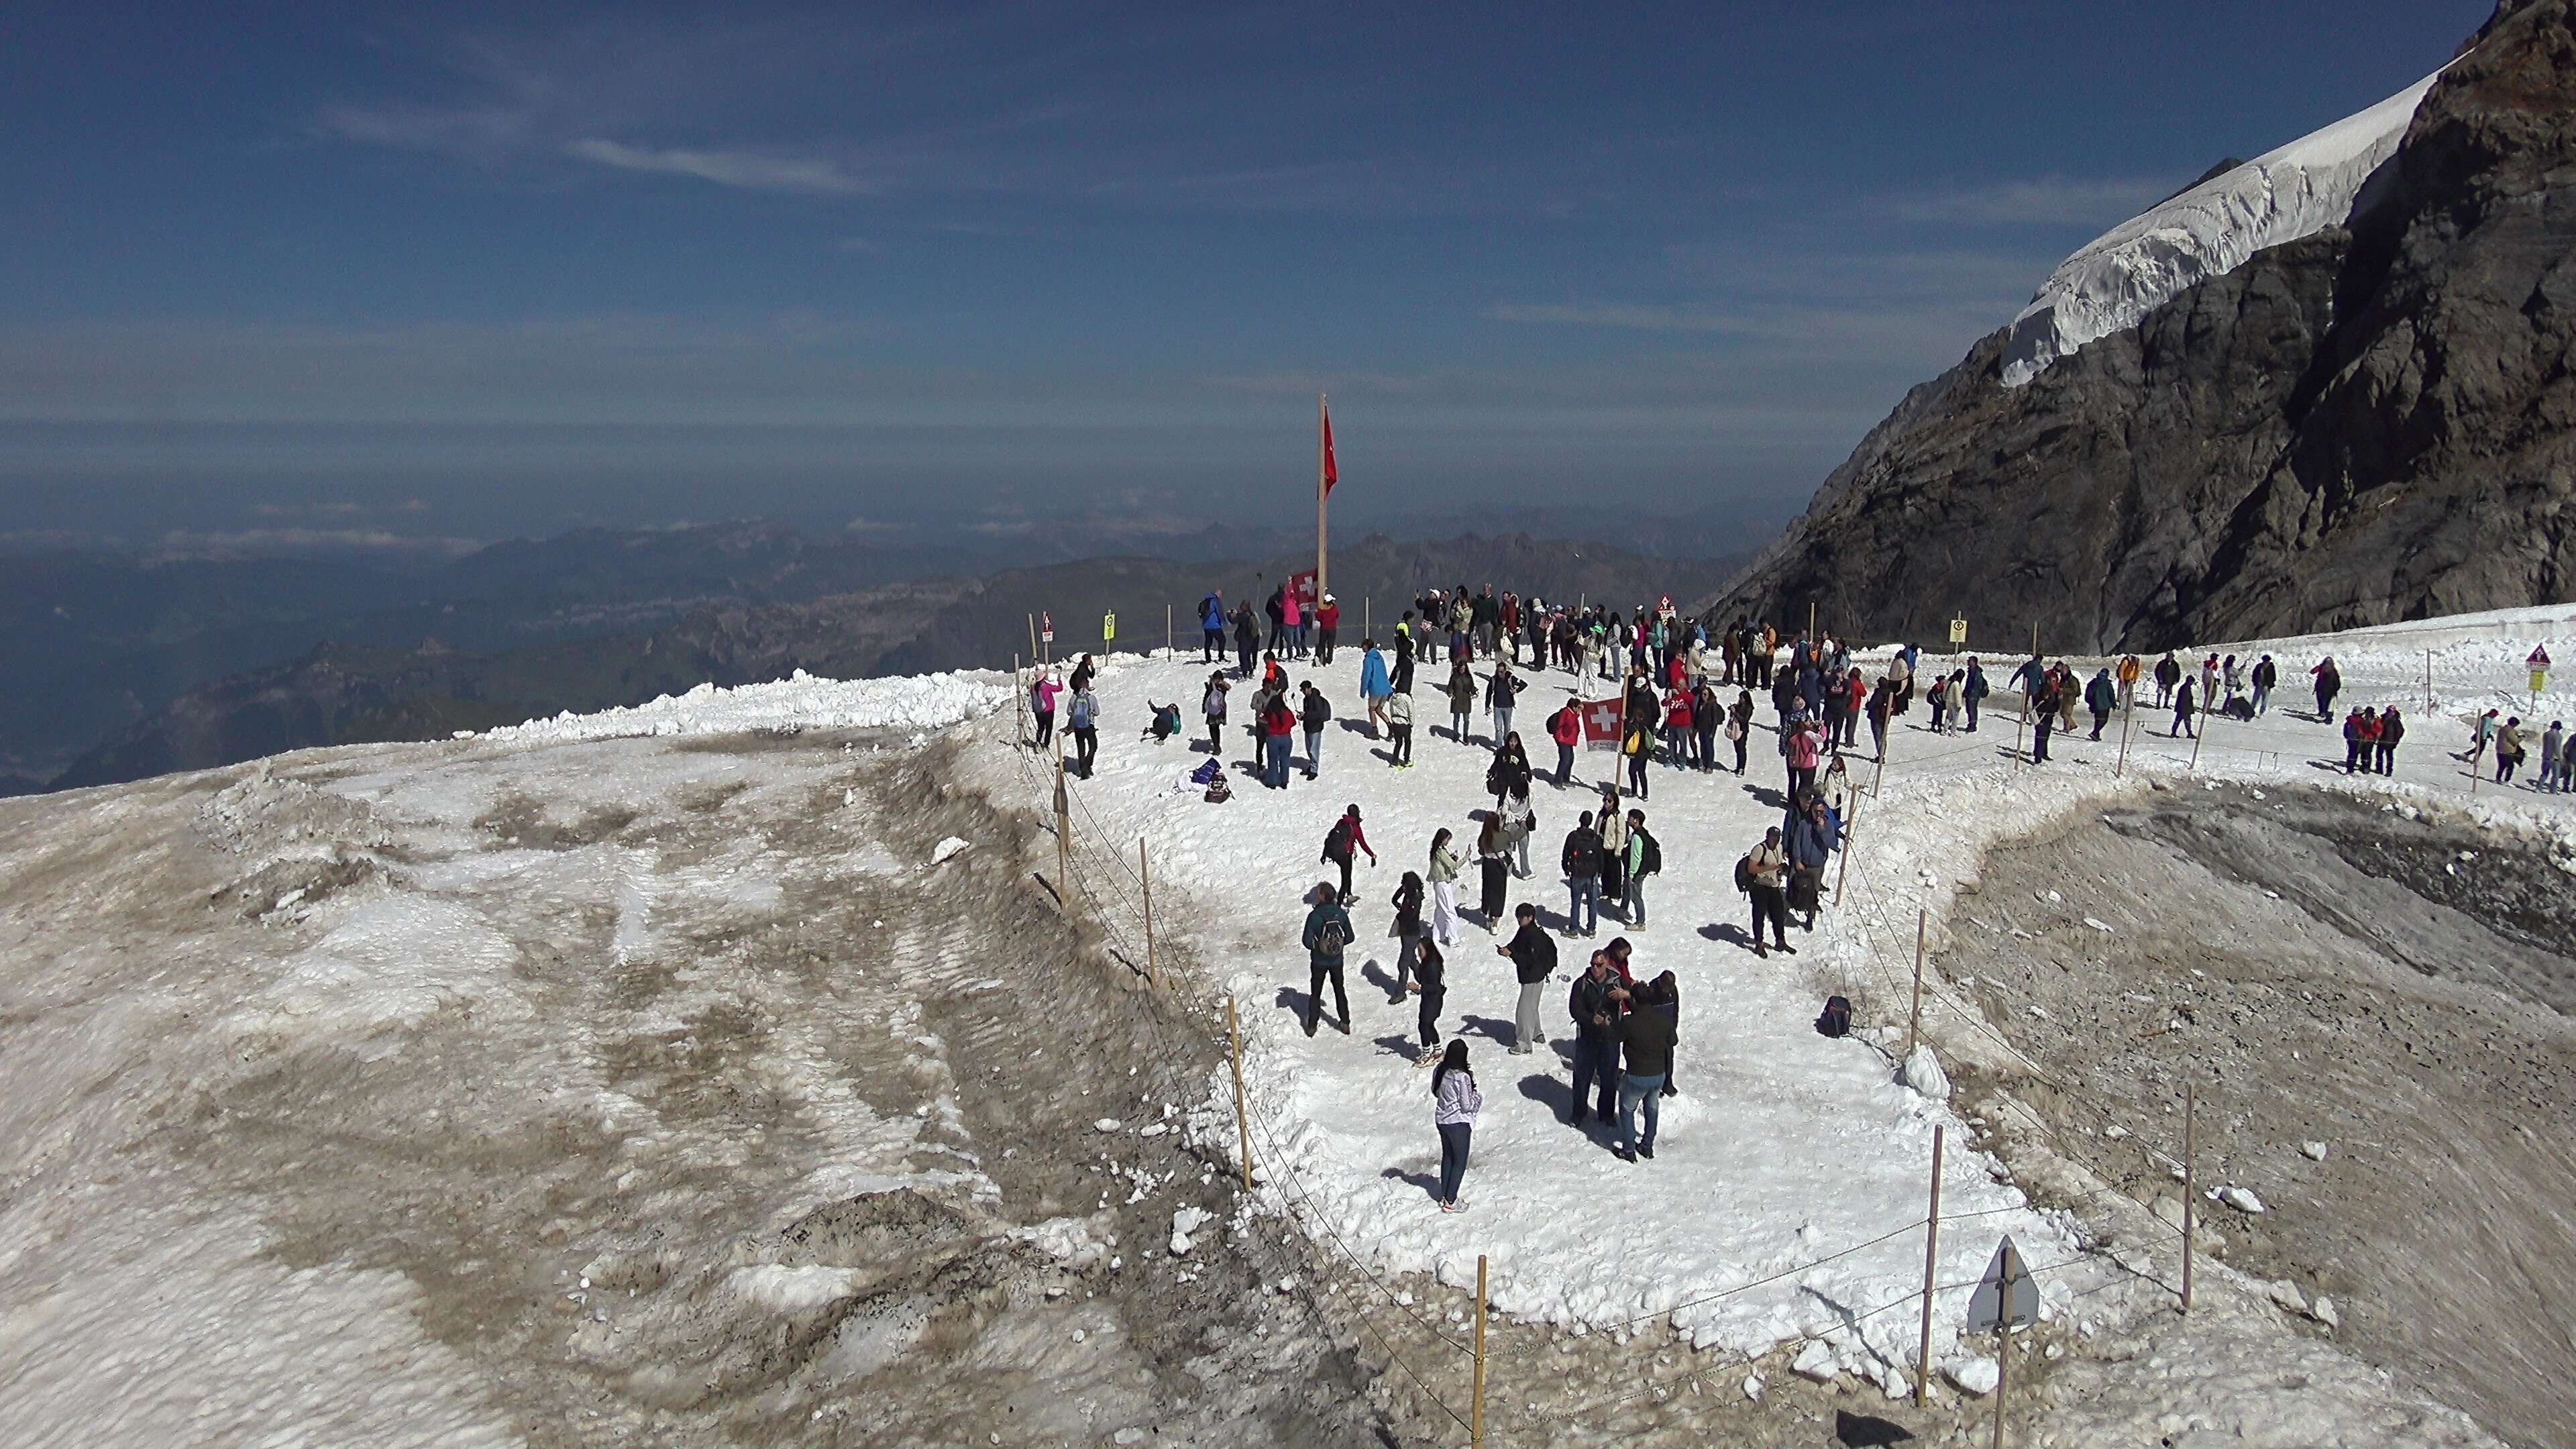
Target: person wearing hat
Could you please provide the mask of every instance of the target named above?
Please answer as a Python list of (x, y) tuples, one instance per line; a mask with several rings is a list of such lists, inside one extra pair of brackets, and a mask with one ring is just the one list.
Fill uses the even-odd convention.
[(1334, 595), (1325, 593), (1313, 617), (1316, 627), (1316, 662), (1322, 666), (1330, 666), (1336, 645), (1340, 612)]
[(1788, 920), (1786, 885), (1790, 864), (1780, 826), (1769, 827), (1765, 840), (1751, 851), (1745, 863), (1750, 889), (1752, 920), (1752, 942), (1758, 956), (1767, 957), (1769, 950), (1762, 940), (1765, 923), (1769, 924), (1778, 949), (1787, 954), (1796, 954), (1784, 939)]

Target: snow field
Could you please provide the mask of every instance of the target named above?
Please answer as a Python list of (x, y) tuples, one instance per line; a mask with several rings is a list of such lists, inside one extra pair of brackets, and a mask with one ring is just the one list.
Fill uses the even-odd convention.
[[(1209, 806), (1186, 777), (1207, 755), (1139, 739), (1151, 701), (1179, 700), (1191, 724), (1207, 668), (1195, 658), (1105, 661), (1100, 777), (1072, 783), (1077, 841), (1132, 864), (1135, 837), (1151, 840), (1162, 931), (1185, 931), (1241, 1008), (1264, 1194), (1377, 1276), (1429, 1273), (1453, 1288), (1472, 1284), (1476, 1254), (1491, 1256), (1497, 1310), (1581, 1332), (1674, 1332), (1696, 1346), (1749, 1356), (1802, 1339), (1802, 1367), (1904, 1388), (1914, 1357), (1918, 1299), (1931, 1127), (1949, 1127), (1935, 1326), (1936, 1373), (1973, 1380), (1990, 1358), (1958, 1338), (1971, 1286), (2006, 1232), (2038, 1273), (2046, 1318), (2102, 1291), (2162, 1296), (2136, 1269), (2172, 1277), (2172, 1244), (2105, 1257), (2073, 1214), (2035, 1211), (1943, 1103), (1902, 1087), (1888, 1052), (1902, 1035), (1916, 909), (1941, 917), (1987, 846), (2136, 788), (2188, 786), (2192, 741), (2148, 733), (2164, 716), (2138, 712), (2125, 779), (2112, 778), (2118, 723), (2099, 745), (2061, 734), (2043, 771), (2012, 761), (2013, 714), (1991, 712), (1977, 735), (1932, 735), (1918, 708), (1894, 732), (1883, 795), (1860, 806), (1845, 905), (1826, 909), (1795, 959), (1756, 960), (1744, 948), (1731, 863), (1779, 817), (1777, 749), (1760, 713), (1746, 780), (1655, 768), (1643, 809), (1665, 852), (1643, 932), (1606, 919), (1600, 941), (1627, 933), (1641, 979), (1672, 968), (1683, 984), (1682, 1040), (1654, 1163), (1626, 1164), (1560, 1118), (1570, 1088), (1563, 994), (1592, 944), (1560, 937), (1560, 969), (1546, 996), (1547, 1055), (1505, 1056), (1516, 986), (1494, 938), (1472, 923), (1450, 955), (1444, 1033), (1468, 1038), (1486, 1099), (1459, 1217), (1439, 1214), (1428, 1198), (1438, 1159), (1424, 1075), (1411, 1069), (1414, 1003), (1389, 1003), (1391, 890), (1444, 824), (1470, 857), (1488, 752), (1449, 741), (1445, 703), (1419, 688), (1414, 770), (1395, 772), (1358, 731), (1357, 650), (1324, 671), (1292, 667), (1291, 679), (1316, 678), (1341, 716), (1326, 731), (1324, 779), (1276, 793), (1233, 771), (1234, 800)], [(2421, 714), (2426, 645), (2444, 711), (2510, 694), (2532, 643), (2576, 650), (2576, 610), (2562, 605), (2219, 650), (2276, 657), (2285, 682), (2264, 722), (2217, 721), (2197, 776), (2386, 793), (2390, 809), (2461, 808), (2498, 827), (2550, 830), (2576, 854), (2569, 803), (2524, 791), (2469, 797), (2443, 721)], [(1331, 820), (1356, 801), (1383, 863), (1354, 871), (1359, 941), (1347, 959), (1355, 1033), (1302, 1035), (1304, 892), (1336, 872), (1314, 859)], [(2412, 701), (2413, 727), (2394, 780), (2344, 779), (2337, 730), (2282, 713), (2300, 702), (2311, 646), (2338, 658), (2349, 703)], [(1581, 752), (1572, 791), (1538, 785), (1533, 878), (1510, 887), (1560, 925), (1566, 904), (1554, 851), (1615, 757)], [(1926, 1032), (1949, 1050), (2005, 1068), (2027, 1063), (1967, 1002), (1927, 979)], [(1515, 722), (1543, 774), (1554, 761), (1540, 726), (1571, 678), (1551, 670), (1523, 697)], [(1219, 1076), (1193, 1128), (1213, 1152), (1235, 1153), (1229, 1083)], [(1826, 1041), (1811, 1025), (1825, 991), (1854, 996), (1866, 1040)], [(988, 752), (989, 784), (1042, 801), (1049, 771)], [(2140, 1119), (2123, 1131), (2154, 1155), (2168, 1126)], [(2062, 899), (2030, 906), (2082, 921), (2086, 903)], [(1238, 718), (1226, 737), (1228, 764), (1246, 757)], [(1476, 898), (1471, 858), (1460, 903)], [(2567, 700), (2552, 690), (2541, 721)]]
[(942, 728), (1010, 701), (1008, 676), (994, 671), (967, 671), (895, 678), (843, 681), (818, 679), (800, 669), (788, 680), (723, 688), (704, 683), (679, 696), (665, 696), (643, 705), (582, 714), (567, 711), (554, 717), (481, 732), (459, 731), (455, 737), (515, 742), (543, 742), (792, 729)]

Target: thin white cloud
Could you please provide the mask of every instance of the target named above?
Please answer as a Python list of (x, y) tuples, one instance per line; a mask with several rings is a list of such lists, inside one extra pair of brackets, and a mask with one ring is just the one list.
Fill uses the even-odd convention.
[(585, 138), (568, 142), (563, 151), (571, 157), (622, 170), (690, 177), (723, 186), (749, 190), (819, 195), (865, 194), (878, 188), (826, 159), (767, 155), (756, 152), (642, 148), (602, 138)]
[(2055, 175), (1889, 199), (1888, 210), (1907, 221), (1975, 226), (2109, 226), (2136, 214), (2175, 190), (2179, 180), (2169, 177), (2072, 178)]
[(1757, 329), (1741, 319), (1672, 306), (1629, 304), (1582, 305), (1500, 303), (1488, 309), (1484, 315), (1491, 320), (1527, 324), (1599, 327), (1656, 332), (1707, 333), (1747, 333)]

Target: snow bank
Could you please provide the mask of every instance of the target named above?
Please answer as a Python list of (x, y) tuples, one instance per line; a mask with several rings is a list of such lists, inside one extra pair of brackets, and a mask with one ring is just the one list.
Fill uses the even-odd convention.
[(455, 737), (517, 742), (542, 742), (772, 730), (888, 728), (936, 729), (1007, 703), (1012, 689), (1005, 674), (992, 671), (967, 671), (895, 678), (846, 681), (818, 679), (799, 669), (789, 680), (722, 688), (704, 683), (680, 696), (664, 696), (646, 704), (585, 714), (571, 713), (481, 732), (460, 731)]
[(2090, 341), (2134, 326), (2152, 309), (2206, 278), (2229, 272), (2264, 250), (2343, 224), (2354, 214), (2372, 177), (2394, 156), (2413, 116), (2439, 71), (2398, 94), (2176, 196), (2094, 240), (2062, 263), (2013, 322), (2003, 361), (2004, 385), (2017, 388)]

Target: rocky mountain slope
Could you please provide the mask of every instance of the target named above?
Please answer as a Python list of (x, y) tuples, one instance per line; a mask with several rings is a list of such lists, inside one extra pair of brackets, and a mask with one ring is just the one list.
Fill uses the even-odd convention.
[(2035, 623), (2050, 649), (2152, 648), (2566, 600), (2576, 588), (2576, 373), (2576, 0), (2508, 0), (2425, 94), (2392, 157), (2368, 178), (2347, 221), (2269, 248), (2177, 292), (2131, 327), (2090, 340), (2015, 386), (2005, 385), (2011, 331), (1988, 336), (1952, 371), (1915, 389), (1828, 480), (1798, 522), (1707, 606), (1802, 620), (1811, 602), (1829, 625), (1871, 637), (1935, 638), (1955, 612), (1971, 617), (1972, 641), (2022, 639)]
[[(52, 782), (53, 789), (90, 786), (224, 764), (317, 745), (426, 739), (556, 714), (636, 704), (706, 683), (728, 686), (785, 678), (800, 670), (837, 679), (1007, 665), (1029, 651), (1027, 616), (1043, 609), (1055, 617), (1059, 658), (1101, 646), (1104, 614), (1117, 614), (1119, 648), (1160, 647), (1168, 605), (1177, 641), (1195, 644), (1194, 605), (1212, 585), (1234, 599), (1262, 596), (1293, 568), (1312, 567), (1308, 556), (1264, 562), (1097, 559), (969, 577), (921, 579), (761, 607), (704, 607), (666, 624), (487, 653), (462, 652), (433, 642), (409, 649), (327, 641), (296, 660), (232, 675), (187, 691), (84, 755)], [(1742, 560), (1675, 561), (1516, 534), (1407, 543), (1374, 534), (1336, 550), (1331, 579), (1350, 616), (1344, 639), (1356, 645), (1367, 600), (1387, 624), (1419, 588), (1465, 583), (1635, 604), (1658, 592), (1689, 598), (1720, 583)]]

